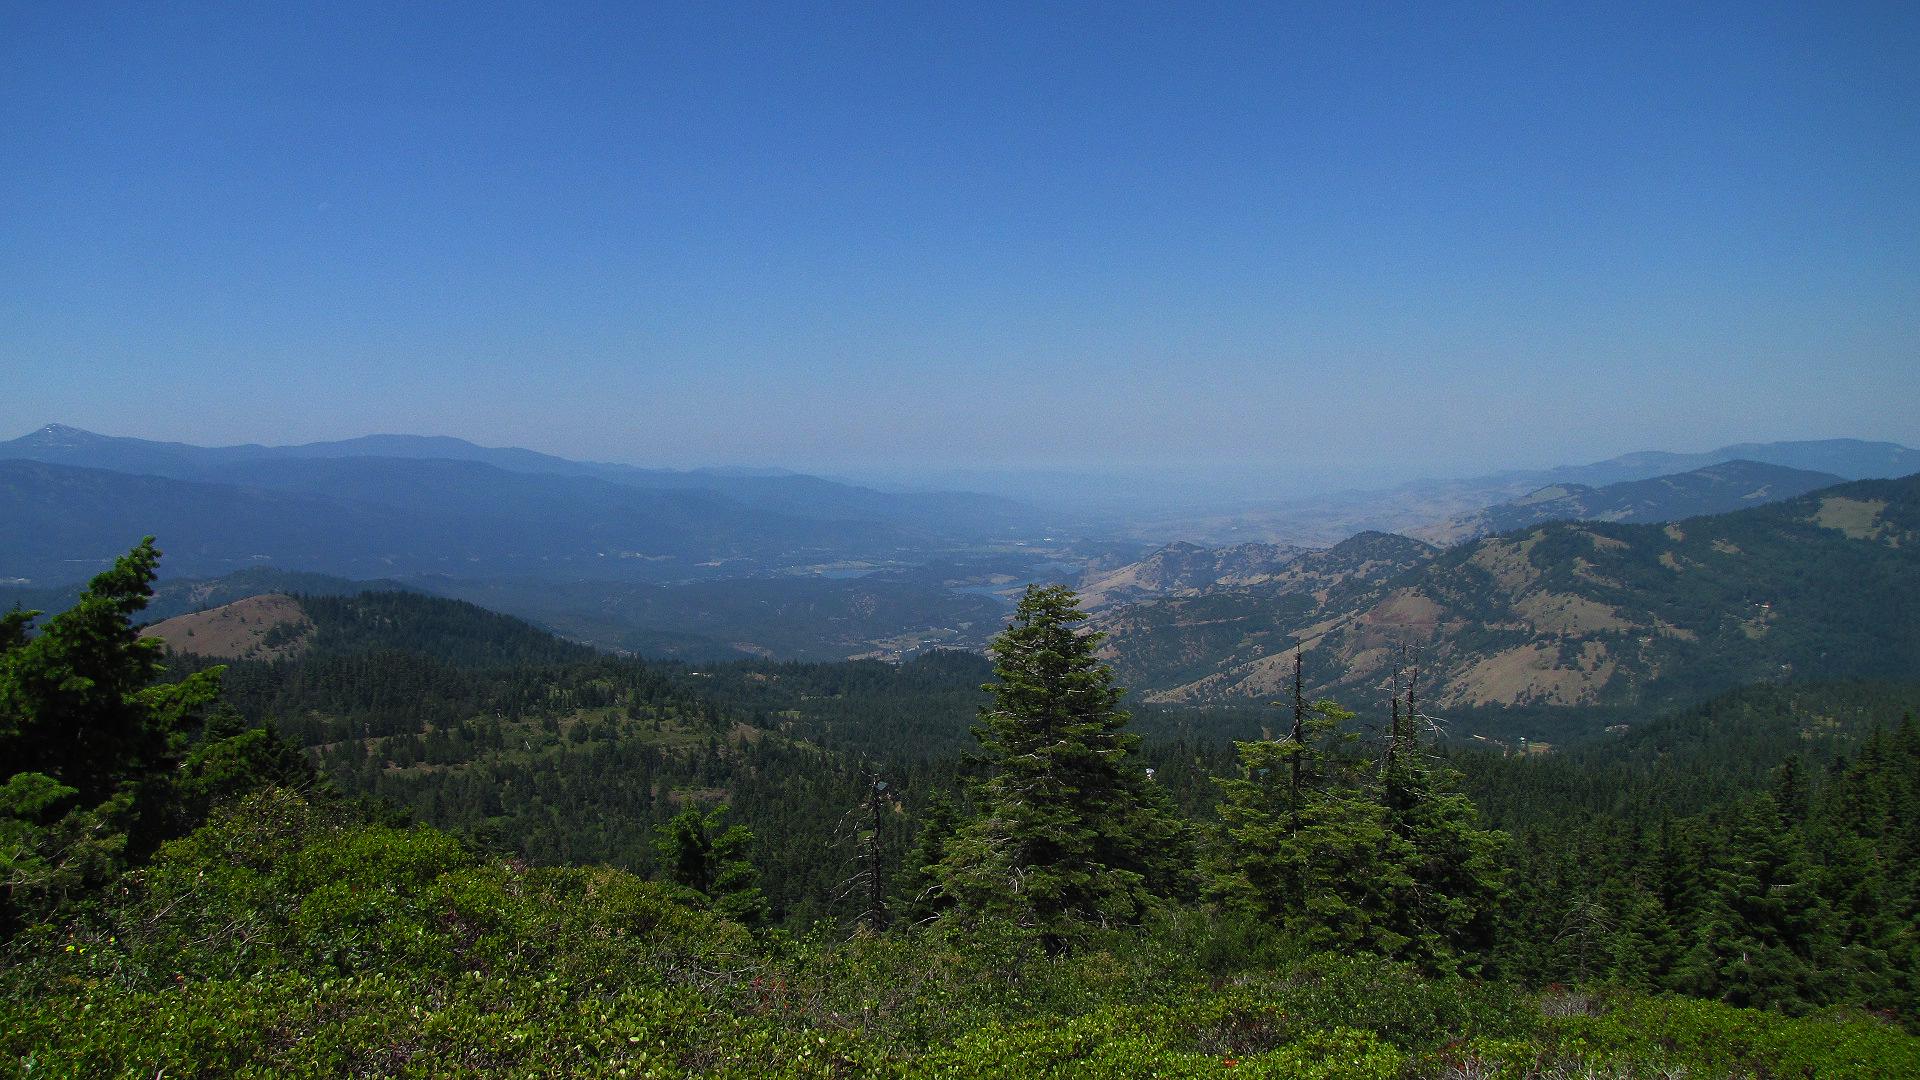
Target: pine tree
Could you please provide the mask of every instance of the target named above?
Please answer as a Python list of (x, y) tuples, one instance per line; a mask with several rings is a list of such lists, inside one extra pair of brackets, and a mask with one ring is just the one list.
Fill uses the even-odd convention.
[(1038, 930), (1050, 948), (1061, 948), (1083, 927), (1138, 922), (1154, 898), (1185, 890), (1188, 871), (1184, 834), (1137, 754), (1139, 737), (1124, 730), (1129, 715), (1118, 707), (1124, 691), (1112, 685), (1112, 672), (1094, 653), (1101, 636), (1076, 629), (1085, 619), (1070, 588), (1029, 586), (1008, 629), (991, 643), (998, 681), (986, 686), (993, 698), (974, 729), (986, 758), (987, 775), (973, 790), (979, 816), (956, 833), (935, 873), (945, 892), (962, 914), (1001, 916)]

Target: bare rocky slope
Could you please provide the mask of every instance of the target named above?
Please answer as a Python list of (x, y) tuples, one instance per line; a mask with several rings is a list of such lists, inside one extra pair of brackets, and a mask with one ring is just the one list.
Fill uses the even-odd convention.
[(1661, 703), (1693, 698), (1743, 683), (1785, 678), (1882, 678), (1920, 675), (1920, 476), (1843, 484), (1756, 509), (1662, 525), (1555, 522), (1484, 538), (1398, 568), (1391, 557), (1374, 565), (1391, 573), (1354, 573), (1310, 591), (1265, 587), (1222, 590), (1114, 608), (1095, 619), (1123, 681), (1151, 702), (1204, 702), (1277, 696), (1285, 687), (1298, 648), (1315, 693), (1362, 699), (1412, 650), (1435, 703), (1454, 706), (1532, 706)]

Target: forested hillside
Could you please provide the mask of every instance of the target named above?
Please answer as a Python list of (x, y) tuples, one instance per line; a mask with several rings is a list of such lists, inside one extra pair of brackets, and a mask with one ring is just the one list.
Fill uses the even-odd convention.
[[(1776, 1075), (1895, 1076), (1920, 1066), (1920, 940), (1920, 687), (1850, 682), (1747, 689), (1544, 759), (1442, 743), (1429, 723), (1425, 678), (1397, 668), (1389, 710), (1358, 715), (1302, 696), (1280, 709), (1150, 713), (1136, 725), (1068, 589), (1031, 589), (985, 661), (937, 651), (906, 665), (740, 663), (705, 669), (604, 656), (472, 606), (406, 593), (293, 597), (306, 620), (297, 650), (222, 666), (137, 635), (158, 554), (144, 547), (52, 619), (8, 616), (0, 636), (0, 749), (5, 751), (0, 1053), (22, 1075), (439, 1073), (873, 1076), (1242, 1075), (1351, 1077)], [(955, 730), (971, 714), (976, 741), (963, 761)]]
[(1907, 675), (1920, 648), (1920, 554), (1920, 476), (1900, 480), (1855, 482), (1756, 509), (1668, 525), (1553, 523), (1466, 544), (1395, 578), (1274, 599), (1253, 590), (1228, 590), (1125, 607), (1101, 617), (1118, 671), (1153, 700), (1191, 702), (1273, 695), (1288, 682), (1293, 650), (1304, 650), (1310, 687), (1341, 697), (1364, 692), (1414, 649), (1436, 704), (1452, 707), (1682, 704), (1748, 682), (1787, 678), (1869, 678)]

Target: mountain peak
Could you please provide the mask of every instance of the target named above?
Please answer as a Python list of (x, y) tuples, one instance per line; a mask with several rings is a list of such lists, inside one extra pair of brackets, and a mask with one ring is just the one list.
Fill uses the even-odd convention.
[(49, 423), (32, 434), (67, 437), (80, 436), (92, 438), (101, 438), (96, 433), (68, 425), (57, 423)]

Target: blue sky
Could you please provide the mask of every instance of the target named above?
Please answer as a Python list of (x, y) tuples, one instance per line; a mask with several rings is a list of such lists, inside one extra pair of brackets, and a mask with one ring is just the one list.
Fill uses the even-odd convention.
[(0, 19), (0, 436), (55, 420), (106, 431), (201, 442), (292, 441), (406, 430), (652, 464), (758, 463), (826, 469), (967, 465), (1259, 469), (1396, 476), (1587, 460), (1627, 450), (1836, 435), (1920, 441), (1920, 16), (1913, 5), (1591, 5), (479, 5), (11, 5)]

